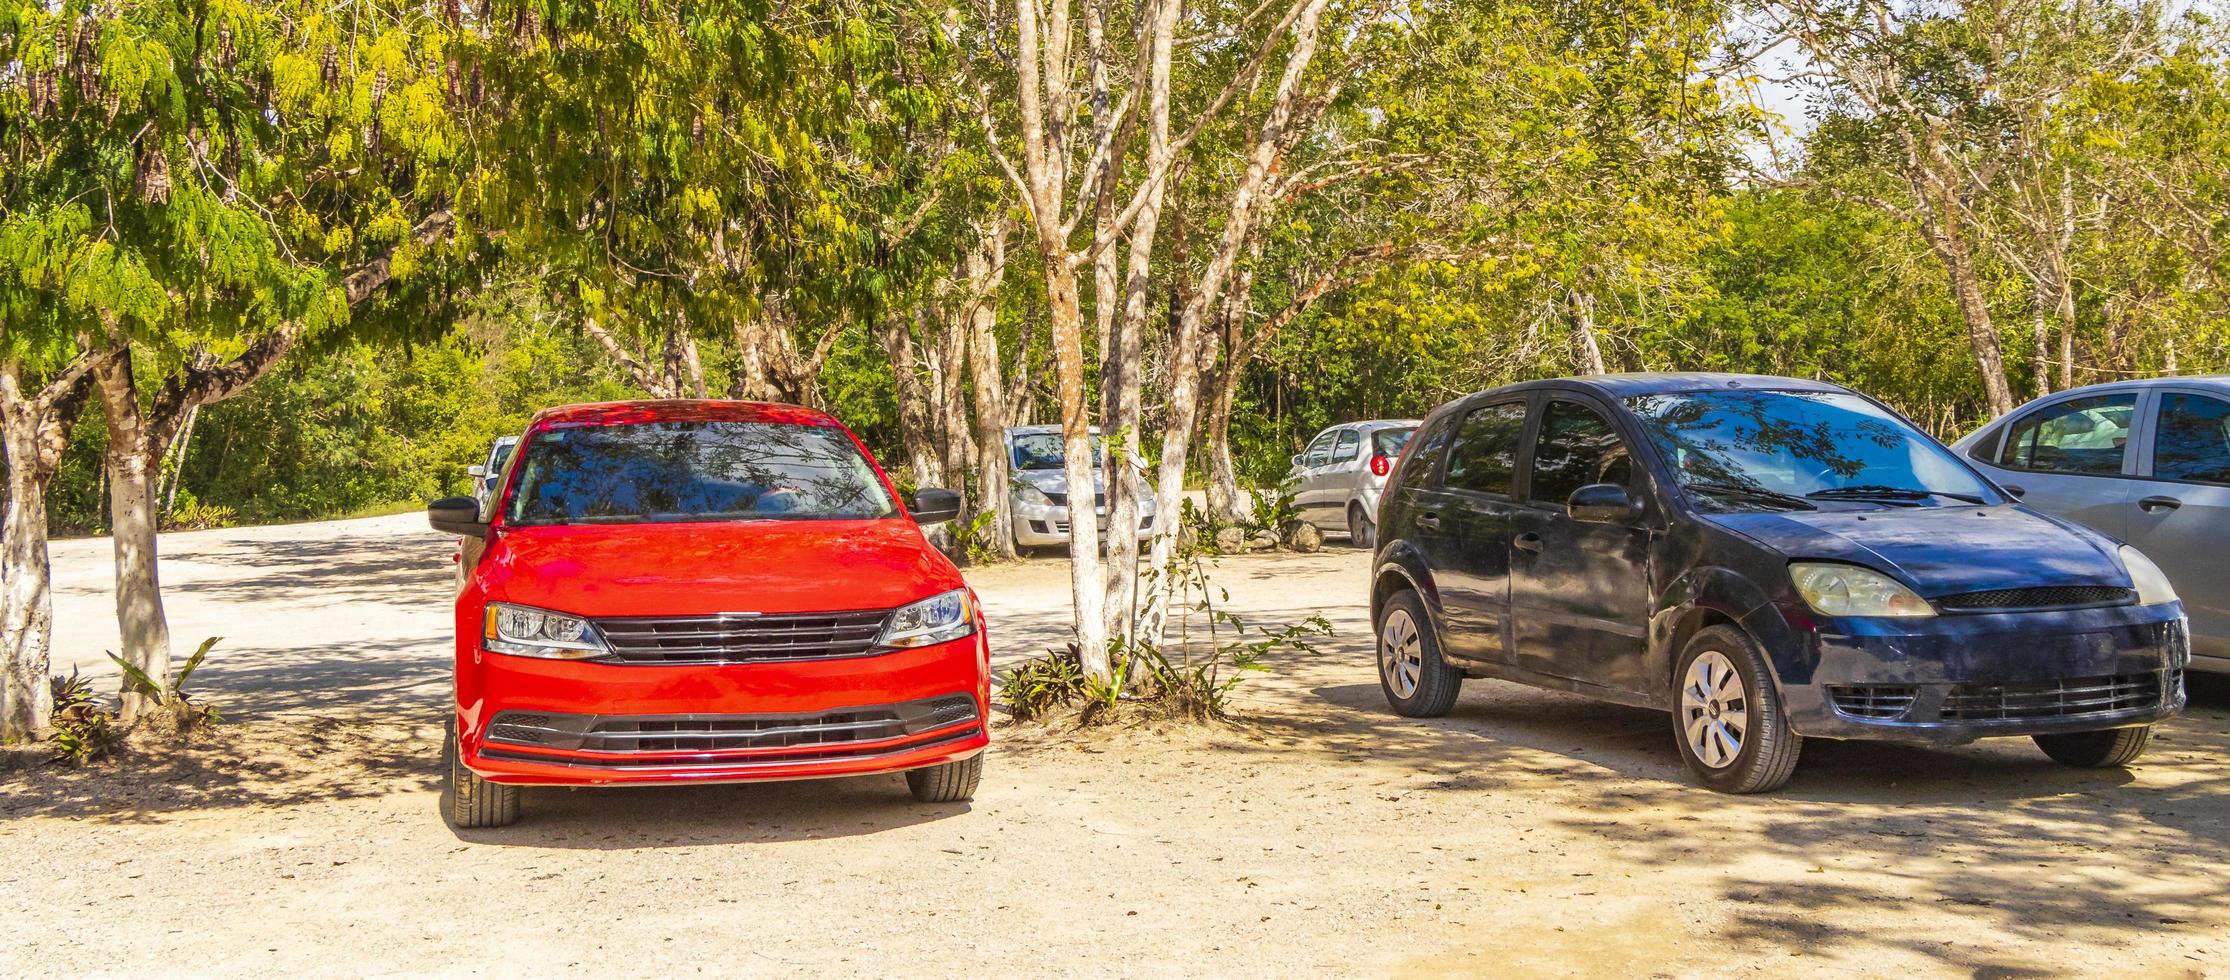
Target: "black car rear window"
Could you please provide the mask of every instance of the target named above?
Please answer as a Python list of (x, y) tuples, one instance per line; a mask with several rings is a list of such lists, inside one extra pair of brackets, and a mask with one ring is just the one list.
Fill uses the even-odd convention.
[(749, 520), (849, 519), (891, 517), (897, 512), (888, 493), (854, 443), (840, 429), (784, 423), (691, 421), (634, 423), (550, 429), (538, 433), (519, 451), (521, 472), (506, 508), (506, 521), (516, 525), (648, 523)]

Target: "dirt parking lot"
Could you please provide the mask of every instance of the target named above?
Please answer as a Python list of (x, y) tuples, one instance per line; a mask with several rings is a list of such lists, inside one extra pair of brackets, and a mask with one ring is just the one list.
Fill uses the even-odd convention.
[[(413, 514), (359, 521), (170, 535), (164, 571), (177, 645), (225, 636), (197, 680), (229, 718), (216, 735), (117, 772), (0, 771), (0, 974), (449, 974), (1320, 975), (2208, 975), (2230, 954), (2230, 700), (2211, 687), (2133, 772), (2077, 772), (2052, 765), (2024, 739), (1942, 750), (1813, 741), (1790, 787), (1771, 798), (1728, 798), (1690, 786), (1661, 715), (1475, 680), (1450, 718), (1413, 722), (1385, 711), (1373, 673), (1360, 552), (1225, 559), (1214, 575), (1256, 622), (1326, 615), (1337, 631), (1316, 655), (1285, 658), (1241, 690), (1245, 724), (1217, 732), (1129, 730), (1090, 738), (1002, 727), (973, 805), (918, 806), (897, 777), (684, 790), (528, 790), (524, 821), (505, 830), (452, 832), (437, 812), (451, 549)], [(1003, 665), (1055, 643), (1066, 619), (1066, 565), (1040, 561), (973, 572)], [(105, 540), (57, 544), (59, 650), (91, 671), (113, 639)]]

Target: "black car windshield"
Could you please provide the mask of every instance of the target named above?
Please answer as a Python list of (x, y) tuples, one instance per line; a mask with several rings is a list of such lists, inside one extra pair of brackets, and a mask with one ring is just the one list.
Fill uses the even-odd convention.
[[(1064, 439), (1060, 432), (1030, 432), (1014, 435), (1011, 439), (1013, 464), (1016, 469), (1026, 471), (1042, 471), (1063, 469), (1065, 461)], [(1103, 452), (1103, 440), (1095, 434), (1091, 439), (1095, 458)]]
[(1955, 505), (1999, 500), (1998, 495), (1933, 439), (1868, 400), (1845, 392), (1756, 390), (1677, 393), (1631, 397), (1625, 401), (1690, 496), (1711, 510), (1812, 509), (1827, 501), (1850, 501), (1899, 506)]
[(896, 515), (891, 497), (852, 441), (840, 429), (800, 424), (709, 421), (684, 421), (596, 425), (540, 431), (520, 452), (521, 472), (506, 508), (506, 521), (516, 525), (595, 524), (883, 518)]

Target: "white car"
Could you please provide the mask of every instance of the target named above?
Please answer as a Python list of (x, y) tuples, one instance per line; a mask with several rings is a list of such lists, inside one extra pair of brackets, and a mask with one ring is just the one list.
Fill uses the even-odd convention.
[[(1065, 470), (1065, 455), (1060, 426), (1054, 425), (1012, 427), (1004, 433), (1011, 471), (1010, 507), (1015, 543), (1021, 549), (1068, 545), (1070, 496)], [(1157, 500), (1142, 479), (1140, 505), (1140, 541), (1152, 536), (1157, 517)], [(1094, 507), (1103, 528), (1107, 517), (1104, 466), (1095, 468)], [(1098, 428), (1091, 429), (1095, 454), (1105, 459)]]
[(1375, 547), (1380, 495), (1409, 438), (1420, 424), (1417, 420), (1374, 420), (1335, 425), (1318, 434), (1301, 454), (1294, 455), (1286, 479), (1302, 517), (1321, 530), (1347, 532), (1355, 547)]

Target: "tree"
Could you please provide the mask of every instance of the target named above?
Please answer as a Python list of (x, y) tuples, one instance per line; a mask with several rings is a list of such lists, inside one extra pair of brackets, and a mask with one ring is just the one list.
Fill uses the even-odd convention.
[[(109, 428), (106, 463), (116, 558), (116, 595), (125, 659), (152, 677), (167, 677), (169, 652), (155, 559), (155, 478), (183, 420), (199, 406), (232, 398), (268, 371), (302, 336), (348, 324), (351, 308), (423, 256), (453, 226), (439, 177), (452, 141), (438, 86), (424, 67), (440, 48), (440, 32), (382, 29), (426, 17), (411, 7), (329, 14), (322, 8), (152, 2), (30, 11), (18, 22), (19, 52), (40, 82), (13, 137), (9, 213), (37, 233), (15, 275), (104, 350), (91, 372)], [(127, 689), (127, 716), (146, 700)]]

